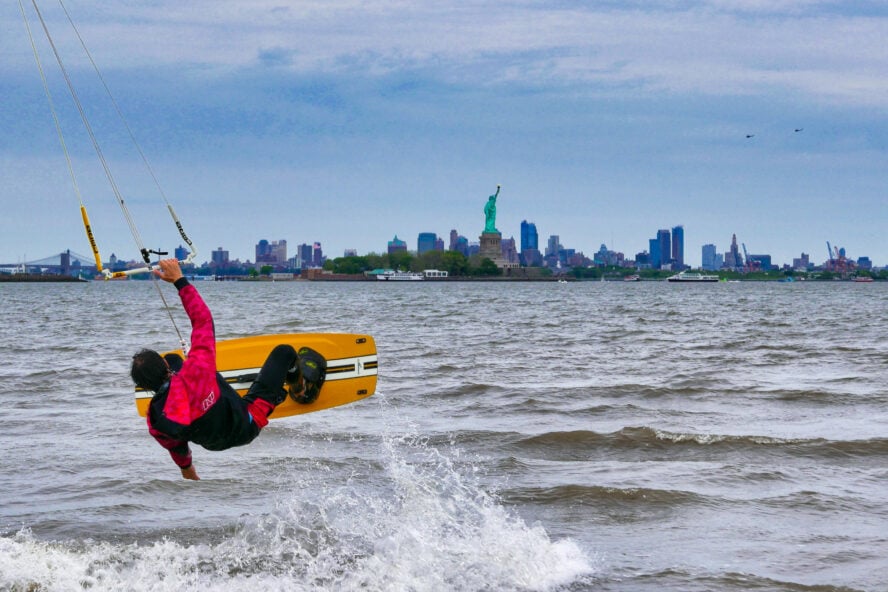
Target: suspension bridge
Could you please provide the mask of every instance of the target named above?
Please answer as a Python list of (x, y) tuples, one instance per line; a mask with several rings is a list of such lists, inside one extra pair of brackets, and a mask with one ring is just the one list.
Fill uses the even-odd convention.
[(69, 249), (58, 254), (38, 259), (13, 263), (0, 263), (0, 273), (17, 273), (69, 275), (77, 276), (84, 275), (93, 275), (97, 272), (94, 258), (75, 253)]

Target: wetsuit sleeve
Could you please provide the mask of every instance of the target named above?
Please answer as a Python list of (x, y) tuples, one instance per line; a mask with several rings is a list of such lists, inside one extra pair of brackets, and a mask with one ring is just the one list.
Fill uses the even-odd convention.
[(175, 285), (186, 312), (192, 324), (191, 347), (188, 353), (188, 359), (192, 362), (197, 358), (204, 360), (208, 357), (215, 374), (215, 338), (212, 314), (195, 287), (190, 284), (187, 279), (183, 277), (176, 281)]
[(191, 343), (186, 362), (176, 376), (190, 393), (192, 397), (202, 398), (215, 387), (216, 361), (214, 324), (212, 314), (195, 287), (190, 284), (186, 278), (180, 278), (175, 284), (184, 308), (192, 324)]
[(157, 441), (161, 446), (168, 450), (174, 463), (182, 469), (186, 469), (192, 465), (192, 455), (187, 441), (181, 441), (173, 438), (156, 430), (149, 424), (149, 432)]

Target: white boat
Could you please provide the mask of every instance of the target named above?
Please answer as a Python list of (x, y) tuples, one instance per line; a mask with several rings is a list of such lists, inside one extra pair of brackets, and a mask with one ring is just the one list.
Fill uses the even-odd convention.
[(384, 272), (376, 275), (376, 279), (380, 281), (420, 281), (424, 280), (424, 274), (417, 272), (405, 272), (388, 270)]
[(720, 278), (716, 275), (711, 275), (694, 272), (687, 272), (683, 271), (666, 279), (669, 282), (718, 282)]

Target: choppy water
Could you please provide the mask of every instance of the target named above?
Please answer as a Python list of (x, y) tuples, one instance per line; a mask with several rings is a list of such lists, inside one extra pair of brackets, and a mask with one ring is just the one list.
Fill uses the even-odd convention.
[[(381, 369), (377, 396), (349, 407), (276, 421), (249, 447), (218, 453), (194, 448), (200, 483), (185, 482), (135, 412), (127, 373), (130, 354), (140, 347), (172, 348), (176, 337), (150, 282), (0, 286), (0, 401), (0, 590), (609, 590), (613, 591), (780, 590), (888, 590), (888, 351), (881, 326), (888, 310), (888, 285), (768, 284), (671, 285), (666, 283), (468, 284), (198, 283), (215, 316), (219, 338), (274, 332), (368, 332), (377, 339)], [(188, 327), (171, 287), (163, 285), (181, 325)]]

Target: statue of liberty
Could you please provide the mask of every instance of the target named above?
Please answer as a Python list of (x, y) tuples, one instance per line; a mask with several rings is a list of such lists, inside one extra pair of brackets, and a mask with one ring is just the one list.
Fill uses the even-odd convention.
[(497, 185), (497, 189), (494, 195), (489, 196), (488, 200), (484, 207), (485, 223), (484, 233), (499, 233), (495, 226), (496, 212), (496, 200), (502, 186)]

